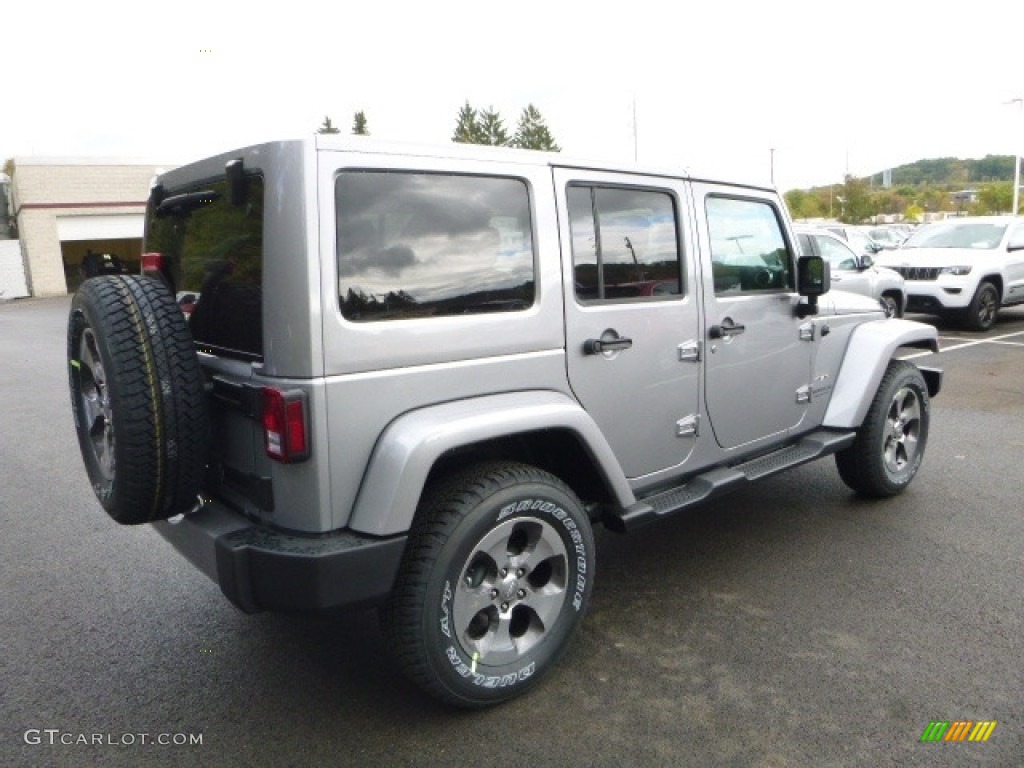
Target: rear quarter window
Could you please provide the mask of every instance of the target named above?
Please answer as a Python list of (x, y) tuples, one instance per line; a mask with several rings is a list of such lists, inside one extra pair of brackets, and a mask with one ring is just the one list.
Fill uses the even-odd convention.
[(356, 322), (392, 320), (525, 310), (533, 305), (535, 296), (534, 251), (528, 187), (524, 181), (514, 178), (434, 173), (354, 170), (341, 172), (335, 182), (339, 305), (345, 319)]

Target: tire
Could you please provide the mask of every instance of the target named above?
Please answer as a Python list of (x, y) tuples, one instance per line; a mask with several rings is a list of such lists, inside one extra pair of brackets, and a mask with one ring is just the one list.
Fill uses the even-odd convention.
[(986, 331), (992, 328), (995, 323), (997, 313), (999, 308), (1000, 300), (998, 289), (991, 282), (983, 281), (979, 285), (972, 300), (965, 313), (963, 320), (964, 329), (975, 331)]
[(899, 300), (890, 294), (884, 294), (880, 297), (879, 302), (885, 314), (885, 318), (897, 318), (902, 316)]
[(904, 361), (895, 360), (890, 362), (853, 445), (836, 454), (836, 464), (843, 482), (859, 494), (869, 497), (882, 498), (899, 494), (908, 486), (920, 467), (927, 441), (930, 418), (930, 402), (926, 382), (916, 367)]
[(382, 628), (397, 660), (410, 679), (435, 698), (460, 707), (477, 708), (507, 700), (530, 689), (563, 655), (587, 608), (594, 579), (594, 542), (590, 522), (575, 494), (556, 477), (529, 465), (505, 462), (480, 465), (458, 473), (425, 494), (413, 528), (395, 588), (382, 611)]
[(208, 431), (203, 378), (185, 318), (165, 285), (145, 276), (100, 276), (85, 281), (72, 299), (67, 334), (71, 402), (83, 461), (96, 496), (109, 515), (121, 524), (140, 524), (170, 517), (194, 507), (206, 464)]

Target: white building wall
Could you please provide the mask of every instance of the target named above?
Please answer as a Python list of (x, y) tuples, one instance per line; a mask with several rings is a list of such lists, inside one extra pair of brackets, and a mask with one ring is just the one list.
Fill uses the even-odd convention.
[(0, 301), (25, 297), (29, 295), (25, 274), (20, 241), (14, 240), (0, 240)]
[[(124, 160), (80, 159), (16, 158), (12, 189), (19, 234), (23, 242), (29, 287), (33, 296), (37, 297), (63, 295), (68, 291), (62, 258), (59, 219), (74, 229), (72, 217), (138, 217), (144, 213), (152, 176), (174, 166)], [(102, 229), (98, 222), (91, 228), (98, 233)]]

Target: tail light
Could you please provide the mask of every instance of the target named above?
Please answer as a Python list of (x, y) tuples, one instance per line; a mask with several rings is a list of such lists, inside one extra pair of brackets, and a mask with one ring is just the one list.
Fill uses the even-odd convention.
[(282, 463), (292, 463), (307, 459), (310, 453), (306, 399), (305, 393), (300, 390), (283, 391), (277, 388), (265, 387), (262, 390), (262, 418), (266, 452), (269, 458)]
[(141, 261), (141, 267), (143, 274), (162, 273), (166, 264), (165, 256), (162, 253), (153, 252), (142, 254)]

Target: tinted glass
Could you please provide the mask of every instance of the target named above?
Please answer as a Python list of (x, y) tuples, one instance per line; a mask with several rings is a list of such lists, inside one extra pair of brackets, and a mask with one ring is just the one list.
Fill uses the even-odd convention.
[(175, 192), (157, 209), (147, 210), (146, 251), (163, 254), (172, 286), (183, 312), (188, 316), (191, 333), (197, 345), (225, 355), (250, 359), (263, 357), (262, 310), (263, 216), (264, 183), (261, 176), (248, 176), (246, 187), (246, 202), (240, 206), (228, 203), (227, 181), (221, 180), (182, 192)]
[(681, 273), (674, 199), (669, 193), (649, 190), (571, 186), (567, 193), (573, 253), (576, 297), (581, 301), (617, 300), (648, 297), (665, 297), (681, 294)]
[(956, 248), (993, 249), (999, 246), (1007, 227), (1006, 223), (970, 222), (945, 221), (933, 223), (919, 229), (903, 244), (904, 248), (930, 247), (939, 248)]
[(716, 294), (775, 291), (786, 290), (792, 285), (792, 259), (783, 235), (783, 231), (775, 207), (763, 201), (718, 197), (707, 197), (706, 204), (715, 289)]
[(533, 241), (527, 185), (519, 179), (384, 171), (351, 171), (341, 173), (336, 181), (337, 237), (340, 306), (344, 317), (354, 321), (388, 320), (524, 310), (533, 304), (535, 292)]

